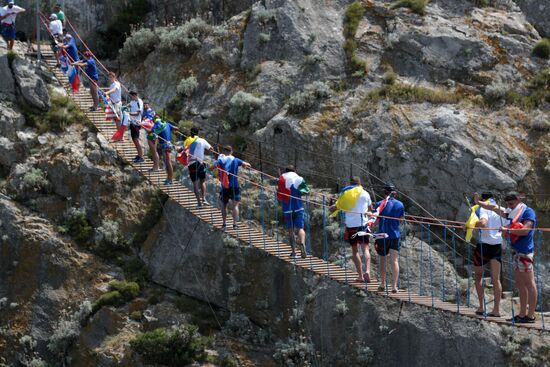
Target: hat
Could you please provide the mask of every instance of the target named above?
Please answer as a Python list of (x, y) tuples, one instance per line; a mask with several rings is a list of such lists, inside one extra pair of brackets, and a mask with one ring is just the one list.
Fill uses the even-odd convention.
[(51, 14), (49, 18), (51, 20), (56, 20), (58, 19), (56, 14)]
[(84, 57), (88, 58), (92, 58), (93, 56), (91, 52), (90, 51), (86, 51), (83, 53)]
[(521, 199), (519, 193), (514, 191), (510, 192), (508, 192), (504, 198), (505, 203), (507, 201), (519, 200)]
[(384, 186), (384, 190), (385, 190), (389, 192), (397, 191), (396, 190), (396, 189), (395, 185), (391, 182), (386, 182)]

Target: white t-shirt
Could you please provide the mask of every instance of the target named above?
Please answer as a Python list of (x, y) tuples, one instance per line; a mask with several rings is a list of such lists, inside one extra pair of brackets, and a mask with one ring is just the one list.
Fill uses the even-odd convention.
[[(482, 243), (494, 245), (500, 245), (502, 242), (502, 238), (501, 231), (494, 229), (486, 230), (480, 229), (480, 240)], [(502, 225), (501, 217), (496, 213), (490, 210), (480, 208), (480, 214), (479, 219), (487, 219), (487, 224), (486, 228), (500, 228)]]
[(199, 137), (191, 146), (190, 152), (189, 162), (191, 162), (198, 161), (202, 163), (204, 159), (204, 154), (205, 150), (211, 149), (211, 145), (204, 139)]
[(115, 91), (108, 95), (113, 103), (117, 103), (121, 102), (121, 86), (119, 82), (117, 81), (116, 81), (112, 83), (109, 88), (110, 90), (115, 89)]
[(18, 6), (14, 5), (11, 9), (7, 6), (2, 7), (2, 11), (0, 14), (1, 15), (3, 16), (7, 14), (12, 14), (2, 20), (1, 23), (10, 24), (16, 23), (15, 22), (16, 18), (16, 14), (22, 11), (24, 11), (24, 9)]
[(63, 31), (63, 26), (60, 20), (54, 20), (50, 22), (49, 28), (51, 32), (54, 36), (57, 35), (62, 35)]
[[(134, 122), (134, 121), (141, 122), (142, 115), (143, 111), (143, 101), (139, 98), (136, 100), (132, 100), (130, 103), (130, 113), (132, 113), (131, 118), (131, 119), (134, 124), (139, 126), (139, 124)], [(132, 114), (135, 113), (138, 112), (137, 116)]]
[(354, 208), (349, 212), (345, 212), (345, 223), (346, 227), (350, 228), (357, 227), (361, 227), (367, 225), (368, 219), (367, 215), (357, 213), (364, 213), (368, 211), (369, 207), (372, 203), (370, 196), (367, 191), (363, 190)]

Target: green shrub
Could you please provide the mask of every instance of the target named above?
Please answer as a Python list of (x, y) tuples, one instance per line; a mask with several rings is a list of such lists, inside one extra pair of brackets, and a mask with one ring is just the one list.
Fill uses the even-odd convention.
[(218, 363), (220, 367), (239, 367), (240, 365), (239, 361), (234, 357), (229, 355), (226, 355), (225, 357), (219, 358)]
[(216, 61), (217, 60), (223, 61), (225, 59), (226, 55), (226, 53), (223, 47), (216, 47), (208, 51), (207, 56), (208, 54), (209, 58)]
[(198, 82), (196, 78), (197, 77), (191, 76), (189, 77), (181, 80), (177, 87), (177, 92), (181, 95), (187, 97), (191, 97), (193, 93), (197, 90), (198, 86)]
[(238, 124), (245, 125), (249, 123), (250, 116), (253, 111), (260, 108), (264, 102), (264, 97), (257, 97), (249, 93), (239, 91), (231, 98), (230, 103), (230, 107), (229, 116), (232, 121)]
[(94, 241), (90, 249), (95, 253), (104, 258), (114, 258), (119, 253), (126, 253), (129, 249), (129, 242), (120, 234), (119, 226), (117, 222), (109, 220), (104, 220), (101, 225), (94, 230)]
[(391, 6), (392, 9), (403, 8), (403, 7), (408, 8), (415, 13), (419, 14), (420, 15), (425, 15), (426, 13), (426, 8), (428, 1), (429, 0), (399, 0)]
[(550, 58), (550, 39), (546, 38), (543, 38), (543, 39), (536, 43), (534, 47), (533, 46), (532, 54), (537, 57), (541, 58), (546, 59)]
[(8, 64), (9, 62), (10, 66), (15, 59), (16, 59), (17, 55), (17, 53), (12, 50), (9, 50), (7, 53)]
[(278, 342), (276, 345), (276, 351), (273, 356), (277, 362), (285, 366), (310, 366), (315, 352), (312, 344), (307, 341), (305, 337), (294, 338), (296, 337), (291, 337), (285, 342)]
[(208, 35), (212, 33), (213, 28), (203, 20), (199, 18), (193, 18), (184, 24), (172, 29), (166, 29), (160, 33), (160, 42), (159, 46), (162, 50), (173, 53), (181, 53), (188, 54), (192, 53), (201, 47), (203, 41)]
[(113, 291), (102, 294), (93, 304), (92, 311), (94, 314), (104, 306), (119, 306), (124, 304), (124, 300), (120, 292), (116, 291)]
[(133, 350), (142, 356), (145, 363), (150, 364), (170, 366), (184, 366), (196, 362), (204, 362), (207, 358), (207, 354), (204, 350), (212, 344), (211, 339), (201, 336), (198, 332), (196, 326), (190, 325), (173, 327), (172, 329), (160, 328), (140, 334), (134, 339), (130, 341), (130, 345)]
[(153, 51), (160, 41), (158, 34), (147, 28), (142, 28), (132, 32), (128, 38), (126, 39), (122, 48), (119, 52), (120, 57), (124, 62), (137, 63), (141, 63), (147, 55)]
[(366, 11), (365, 7), (358, 1), (351, 3), (346, 10), (344, 18), (344, 24), (343, 31), (345, 40), (344, 47), (345, 52), (348, 62), (349, 71), (352, 73), (360, 72), (361, 74), (365, 74), (367, 68), (366, 61), (360, 58), (356, 54), (357, 44), (355, 37), (359, 23)]
[(260, 24), (265, 25), (271, 21), (274, 21), (276, 18), (276, 11), (273, 9), (267, 9), (264, 7), (260, 7), (254, 12), (253, 19), (260, 23)]
[(60, 132), (73, 123), (85, 120), (85, 116), (81, 110), (72, 102), (68, 96), (53, 91), (50, 95), (51, 106), (47, 112), (39, 115), (29, 110), (24, 111), (27, 123), (37, 129), (39, 133), (52, 132)]
[(288, 111), (293, 114), (298, 114), (303, 113), (308, 111), (316, 104), (318, 100), (322, 99), (327, 98), (331, 95), (331, 91), (327, 84), (323, 82), (318, 81), (313, 83), (306, 86), (304, 91), (295, 93), (291, 95), (288, 101)]
[(129, 301), (135, 298), (139, 295), (140, 291), (140, 287), (136, 282), (120, 281), (113, 281), (109, 283), (109, 289), (112, 291), (118, 291), (121, 295), (125, 301)]
[(87, 218), (86, 213), (84, 209), (79, 209), (73, 208), (67, 213), (66, 220), (65, 224), (62, 231), (68, 233), (77, 243), (81, 245), (85, 245), (89, 244), (92, 239), (94, 231)]
[(322, 62), (323, 60), (322, 56), (321, 56), (317, 54), (309, 54), (304, 57), (304, 64), (309, 66), (316, 65)]
[(21, 189), (25, 190), (29, 190), (38, 191), (45, 189), (49, 184), (45, 174), (41, 169), (37, 168), (32, 168), (27, 172), (26, 172), (22, 178), (21, 185)]
[(189, 120), (183, 120), (179, 122), (178, 127), (178, 128), (182, 133), (187, 134), (191, 131), (190, 130), (194, 125), (193, 121)]
[(392, 70), (390, 70), (383, 75), (383, 80), (384, 84), (391, 85), (395, 84), (397, 78), (397, 74)]
[(255, 79), (262, 71), (262, 67), (261, 63), (260, 63), (253, 66), (246, 71), (246, 76), (247, 80), (251, 81)]
[(115, 3), (121, 4), (121, 8), (117, 9), (116, 13), (117, 15), (109, 20), (106, 25), (102, 26), (96, 30), (99, 36), (98, 52), (97, 53), (98, 57), (113, 59), (117, 56), (118, 52), (124, 45), (127, 35), (131, 34), (132, 28), (141, 23), (142, 23), (151, 9), (151, 5), (148, 0), (128, 0), (130, 1), (118, 2)]
[(364, 100), (366, 102), (375, 102), (386, 99), (401, 103), (417, 103), (428, 102), (434, 104), (453, 104), (459, 102), (462, 97), (458, 94), (441, 89), (435, 89), (412, 85), (398, 84), (389, 85), (379, 88), (373, 90), (368, 93)]
[(259, 39), (260, 43), (268, 43), (271, 39), (271, 35), (267, 33), (260, 33), (259, 35)]
[(124, 276), (128, 281), (135, 282), (139, 284), (143, 284), (148, 278), (148, 271), (146, 267), (144, 262), (138, 257), (132, 257), (125, 261), (121, 266), (124, 272)]
[(143, 315), (141, 311), (134, 311), (130, 313), (129, 316), (130, 319), (136, 321), (141, 321)]

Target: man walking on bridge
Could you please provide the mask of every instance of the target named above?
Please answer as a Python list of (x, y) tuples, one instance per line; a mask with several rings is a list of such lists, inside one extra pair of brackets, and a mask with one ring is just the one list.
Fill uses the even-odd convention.
[(132, 140), (136, 149), (137, 154), (133, 161), (135, 163), (143, 163), (144, 161), (143, 154), (144, 156), (143, 148), (140, 141), (141, 124), (142, 116), (144, 108), (143, 101), (139, 98), (138, 93), (134, 91), (130, 91), (129, 94), (131, 98), (130, 107), (130, 132)]
[[(486, 315), (490, 317), (500, 317), (500, 302), (502, 291), (500, 278), (502, 249), (502, 233), (499, 228), (502, 226), (502, 220), (498, 214), (491, 210), (483, 208), (479, 208), (478, 221), (474, 226), (480, 229), (479, 239), (474, 254), (475, 280), (475, 286), (479, 301), (479, 307), (476, 311), (476, 315), (485, 315), (485, 301), (483, 285), (483, 274), (485, 265), (489, 263), (492, 283), (494, 288), (494, 303), (493, 310)], [(481, 193), (481, 200), (485, 203), (495, 205), (496, 203), (492, 193), (488, 192)], [(474, 194), (474, 201), (479, 203), (479, 195)]]
[(405, 211), (403, 203), (395, 198), (397, 193), (395, 186), (391, 183), (387, 183), (384, 188), (385, 199), (376, 203), (376, 207), (380, 215), (379, 220), (378, 232), (387, 234), (387, 238), (377, 239), (375, 242), (375, 247), (377, 252), (380, 257), (380, 282), (379, 291), (385, 290), (386, 282), (386, 269), (387, 255), (389, 254), (390, 259), (389, 261), (392, 273), (391, 282), (391, 287), (392, 293), (397, 293), (398, 289), (399, 268), (398, 257), (400, 246), (400, 220), (404, 217)]
[(73, 63), (74, 66), (85, 67), (85, 72), (88, 77), (90, 84), (90, 93), (92, 98), (93, 104), (91, 108), (90, 106), (90, 111), (93, 112), (97, 110), (99, 104), (98, 87), (98, 83), (99, 77), (95, 60), (92, 55), (90, 51), (85, 51), (83, 55), (85, 60)]
[(214, 164), (210, 166), (210, 170), (217, 168), (221, 185), (220, 192), (220, 200), (222, 204), (221, 210), (223, 221), (223, 228), (226, 229), (227, 207), (230, 199), (233, 204), (232, 214), (233, 220), (233, 229), (238, 229), (239, 211), (239, 204), (241, 196), (240, 188), (238, 180), (238, 170), (241, 165), (246, 168), (250, 168), (250, 164), (232, 155), (233, 151), (230, 145), (223, 147), (222, 152)]
[(294, 166), (290, 165), (285, 168), (285, 173), (280, 176), (278, 180), (277, 199), (281, 201), (285, 226), (288, 232), (290, 242), (292, 249), (290, 257), (296, 257), (295, 246), (295, 229), (298, 229), (298, 246), (300, 250), (302, 258), (306, 258), (307, 254), (305, 244), (306, 237), (304, 229), (304, 210), (302, 194), (307, 194), (310, 190), (304, 179), (295, 172)]
[(534, 260), (534, 238), (536, 223), (536, 215), (533, 209), (522, 202), (520, 195), (516, 192), (510, 192), (504, 198), (507, 208), (503, 208), (496, 204), (477, 202), (481, 207), (495, 212), (507, 220), (507, 224), (501, 227), (502, 234), (510, 241), (513, 252), (513, 263), (514, 273), (520, 299), (520, 310), (519, 314), (515, 315), (512, 321), (516, 323), (534, 323), (537, 301), (537, 290), (534, 275), (533, 258)]
[[(369, 236), (365, 235), (368, 231), (367, 226), (368, 220), (367, 213), (372, 211), (372, 202), (370, 196), (367, 191), (362, 188), (360, 177), (352, 177), (350, 186), (345, 187), (341, 192), (337, 201), (330, 209), (331, 212), (336, 209), (343, 210), (345, 217), (345, 230), (344, 239), (348, 240), (352, 248), (352, 259), (355, 265), (358, 275), (357, 282), (370, 282), (370, 263)], [(364, 273), (362, 266), (361, 252), (358, 247), (359, 243), (365, 258), (366, 268)]]
[(212, 146), (204, 139), (199, 137), (198, 134), (199, 129), (193, 126), (190, 130), (190, 135), (184, 142), (184, 151), (186, 151), (188, 156), (188, 169), (190, 178), (193, 183), (194, 191), (199, 207), (208, 203), (205, 198), (206, 188), (206, 165), (203, 163), (205, 151), (213, 151)]
[(5, 39), (8, 45), (8, 51), (13, 49), (14, 44), (16, 36), (16, 28), (15, 23), (17, 15), (25, 12), (25, 9), (14, 4), (14, 1), (9, 1), (7, 5), (0, 9), (0, 16), (2, 35)]

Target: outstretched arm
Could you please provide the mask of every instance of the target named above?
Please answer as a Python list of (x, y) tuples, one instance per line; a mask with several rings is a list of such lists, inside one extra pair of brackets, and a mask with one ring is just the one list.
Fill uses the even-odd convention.
[(480, 206), (482, 208), (493, 211), (502, 217), (507, 218), (507, 213), (505, 212), (505, 208), (499, 206), (499, 205), (481, 201), (478, 193), (474, 193), (474, 202)]

